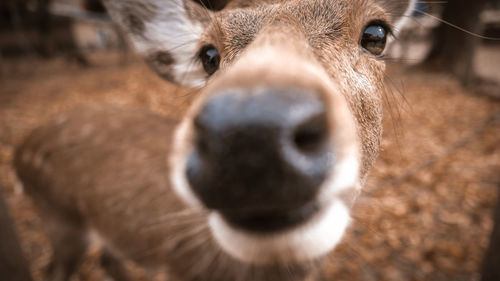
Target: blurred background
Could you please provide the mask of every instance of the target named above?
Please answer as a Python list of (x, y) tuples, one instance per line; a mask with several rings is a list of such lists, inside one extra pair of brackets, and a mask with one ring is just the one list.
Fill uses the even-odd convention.
[[(482, 280), (500, 280), (500, 230), (496, 230), (497, 239), (490, 245), (490, 237), (495, 223), (494, 214), (500, 183), (500, 33), (500, 1), (496, 0), (419, 1), (411, 18), (383, 59), (389, 64), (386, 79), (391, 89), (385, 96), (385, 128), (381, 154), (354, 209), (354, 220), (343, 242), (332, 255), (322, 275), (324, 280), (481, 280), (481, 272), (488, 272)], [(100, 0), (1, 0), (0, 5), (0, 184), (0, 280), (44, 280), (44, 273), (51, 259), (51, 250), (40, 220), (11, 167), (13, 149), (29, 131), (61, 111), (85, 104), (108, 104), (128, 108), (144, 108), (177, 120), (192, 99), (193, 93), (169, 84), (157, 77), (134, 53), (126, 39), (108, 18)], [(106, 276), (98, 266), (96, 250), (91, 250), (78, 275), (73, 280), (106, 280)], [(495, 220), (500, 224), (500, 214)]]

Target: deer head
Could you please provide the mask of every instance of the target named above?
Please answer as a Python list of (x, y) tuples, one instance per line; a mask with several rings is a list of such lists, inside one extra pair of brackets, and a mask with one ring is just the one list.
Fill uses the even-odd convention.
[(119, 1), (107, 0), (106, 4), (113, 18), (129, 35), (136, 48), (156, 72), (168, 81), (187, 86), (204, 87), (177, 130), (170, 162), (172, 184), (178, 195), (192, 206), (208, 208), (213, 211), (210, 219), (212, 230), (220, 246), (236, 258), (250, 262), (266, 263), (278, 258), (291, 260), (312, 258), (330, 251), (340, 239), (349, 221), (348, 210), (378, 152), (381, 130), (381, 95), (385, 92), (383, 80), (384, 62), (379, 58), (384, 54), (385, 46), (410, 12), (411, 1), (390, 0), (356, 1), (328, 0), (304, 1), (232, 1), (221, 11), (211, 11), (192, 1)]

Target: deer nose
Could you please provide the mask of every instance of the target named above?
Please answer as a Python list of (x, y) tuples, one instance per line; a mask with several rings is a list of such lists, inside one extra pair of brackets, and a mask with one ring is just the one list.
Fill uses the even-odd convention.
[(335, 158), (330, 142), (328, 121), (324, 103), (315, 95), (297, 90), (281, 89), (277, 90), (264, 90), (258, 93), (247, 93), (236, 90), (217, 94), (210, 98), (196, 117), (194, 122), (195, 132), (195, 146), (188, 160), (186, 173), (191, 188), (207, 208), (218, 210), (223, 214), (244, 216), (252, 214), (263, 215), (267, 213), (282, 214), (301, 208), (314, 200)]

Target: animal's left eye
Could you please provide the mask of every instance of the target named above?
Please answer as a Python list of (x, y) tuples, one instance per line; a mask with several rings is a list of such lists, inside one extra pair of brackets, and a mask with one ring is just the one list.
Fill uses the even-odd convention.
[(367, 25), (364, 30), (361, 39), (360, 43), (363, 49), (374, 55), (379, 56), (382, 54), (385, 49), (386, 44), (387, 40), (388, 31), (387, 27), (381, 24), (377, 23), (372, 23)]
[(212, 45), (206, 45), (201, 48), (201, 49), (198, 54), (200, 58), (204, 68), (208, 75), (211, 75), (216, 72), (219, 68), (219, 66), (221, 59), (220, 55), (217, 49)]

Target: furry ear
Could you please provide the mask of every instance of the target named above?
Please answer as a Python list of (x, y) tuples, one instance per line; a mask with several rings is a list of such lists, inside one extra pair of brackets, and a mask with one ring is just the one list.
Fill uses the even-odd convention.
[(205, 27), (211, 16), (209, 10), (190, 0), (105, 0), (104, 3), (112, 19), (116, 23), (125, 31), (137, 50), (145, 59), (148, 64), (163, 78), (171, 82), (187, 86), (203, 86), (207, 76), (201, 64), (196, 58), (198, 41)]
[(394, 27), (394, 31), (397, 33), (409, 18), (410, 18), (415, 6), (416, 0), (375, 0), (375, 2), (381, 6), (385, 10), (390, 13), (393, 21)]

